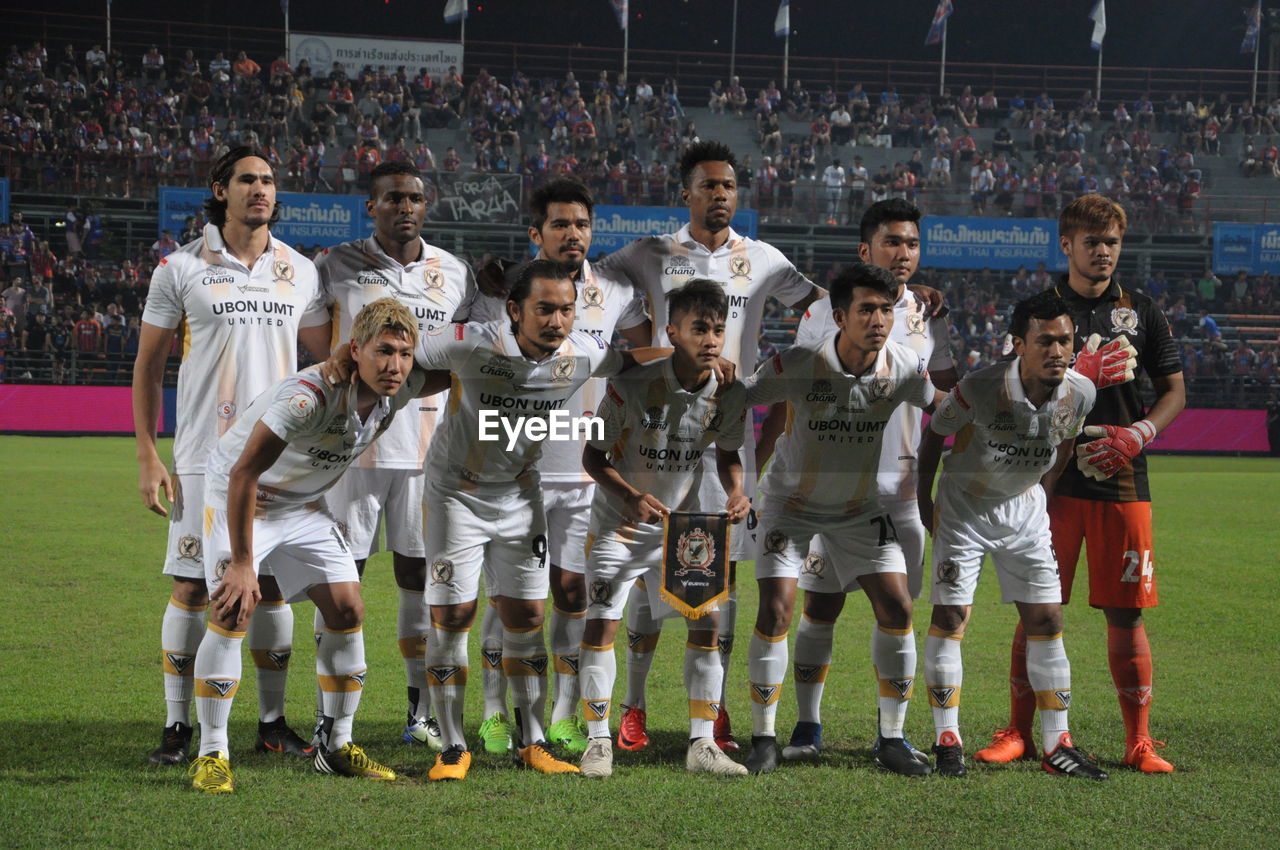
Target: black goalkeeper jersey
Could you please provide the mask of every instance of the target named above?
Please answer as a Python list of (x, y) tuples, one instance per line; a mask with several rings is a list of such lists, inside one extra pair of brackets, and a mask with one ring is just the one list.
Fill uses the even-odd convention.
[[(1090, 334), (1099, 333), (1104, 344), (1124, 334), (1136, 350), (1140, 369), (1150, 377), (1160, 377), (1182, 372), (1182, 366), (1170, 327), (1164, 315), (1147, 295), (1121, 288), (1115, 281), (1096, 300), (1083, 297), (1072, 290), (1064, 275), (1053, 289), (1067, 302), (1069, 314), (1075, 326), (1075, 351), (1081, 351)], [(1146, 455), (1142, 452), (1112, 478), (1099, 481), (1084, 476), (1074, 461), (1068, 463), (1056, 486), (1055, 493), (1078, 498), (1117, 502), (1150, 501)], [(1136, 376), (1134, 381), (1098, 390), (1096, 403), (1085, 421), (1085, 426), (1107, 424), (1127, 427), (1146, 414)], [(1077, 440), (1081, 442), (1091, 439), (1082, 434)]]

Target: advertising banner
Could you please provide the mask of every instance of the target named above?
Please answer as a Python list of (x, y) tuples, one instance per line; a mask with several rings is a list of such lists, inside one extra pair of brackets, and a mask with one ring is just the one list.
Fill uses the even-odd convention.
[(1249, 274), (1261, 274), (1267, 271), (1275, 273), (1280, 269), (1280, 224), (1221, 223), (1213, 222), (1213, 271), (1218, 274), (1233, 274), (1242, 270)]
[(315, 75), (327, 75), (335, 62), (341, 63), (351, 78), (364, 66), (384, 66), (393, 71), (402, 65), (411, 78), (424, 67), (432, 78), (439, 80), (452, 65), (461, 71), (463, 65), (463, 45), (455, 42), (344, 36), (294, 32), (289, 35), (289, 47), (291, 62), (295, 65), (303, 59), (308, 61)]
[(921, 223), (922, 250), (921, 265), (928, 268), (1015, 270), (1022, 265), (1033, 271), (1041, 261), (1049, 271), (1066, 271), (1066, 261), (1059, 245), (1057, 221), (1050, 219), (999, 218), (928, 216)]
[[(596, 205), (594, 209), (591, 254), (611, 253), (637, 238), (675, 232), (690, 221), (688, 208), (678, 207)], [(732, 228), (740, 234), (754, 239), (758, 237), (758, 213), (754, 210), (738, 210), (731, 222)]]
[[(279, 192), (278, 199), (282, 205), (280, 220), (270, 228), (274, 236), (292, 246), (303, 245), (307, 250), (313, 246), (330, 247), (351, 240), (365, 237), (372, 232), (372, 221), (366, 216), (363, 195), (340, 195)], [(160, 213), (157, 231), (168, 229), (174, 234), (182, 233), (185, 217), (198, 213), (209, 194), (207, 189), (168, 187), (159, 187), (158, 194)]]

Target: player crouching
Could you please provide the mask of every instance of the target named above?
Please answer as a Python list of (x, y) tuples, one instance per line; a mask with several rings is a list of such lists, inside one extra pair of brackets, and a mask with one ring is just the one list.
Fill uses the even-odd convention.
[(321, 378), (317, 366), (281, 380), (259, 396), (217, 444), (208, 461), (205, 498), (204, 535), (206, 579), (212, 592), (208, 630), (198, 652), (195, 670), (197, 712), (201, 729), (201, 755), (192, 763), (193, 788), (210, 793), (230, 792), (234, 788), (228, 756), (227, 723), (241, 675), (241, 648), (245, 625), (260, 599), (258, 569), (269, 565), (288, 603), (310, 597), (324, 617), (325, 628), (318, 645), (316, 665), (323, 706), (314, 765), (318, 772), (381, 780), (396, 780), (395, 771), (371, 759), (352, 740), (352, 725), (366, 673), (362, 628), (363, 606), (356, 567), (341, 527), (325, 508), (322, 498), (347, 468), (387, 428), (396, 412), (413, 398), (443, 387), (445, 375), (412, 370), (418, 327), (412, 315), (394, 299), (381, 299), (366, 306), (355, 319), (350, 346), (358, 378), (334, 387)]
[[(601, 778), (613, 773), (609, 717), (617, 666), (613, 643), (629, 591), (642, 576), (654, 611), (678, 612), (658, 600), (664, 554), (664, 519), (697, 498), (697, 472), (704, 450), (715, 445), (717, 473), (728, 496), (724, 509), (734, 524), (748, 516), (749, 502), (744, 494), (739, 449), (744, 441), (745, 389), (739, 381), (723, 387), (712, 373), (723, 347), (728, 301), (720, 284), (699, 279), (667, 294), (670, 322), (666, 330), (674, 348), (673, 354), (611, 379), (599, 413), (604, 423), (603, 435), (583, 449), (583, 467), (599, 485), (594, 498), (587, 542), (586, 582), (591, 600), (580, 655), (581, 696), (590, 739), (580, 765), (583, 776)], [(724, 776), (747, 775), (746, 768), (728, 758), (714, 742), (713, 727), (719, 706), (723, 673), (717, 651), (718, 613), (714, 610), (688, 622), (684, 670), (690, 717), (690, 743), (685, 764), (690, 771)], [(710, 560), (712, 543), (699, 541), (701, 560)]]
[[(961, 646), (984, 556), (991, 553), (1005, 603), (1014, 602), (1027, 635), (1029, 677), (1041, 712), (1044, 771), (1103, 781), (1108, 775), (1072, 742), (1067, 721), (1071, 697), (1070, 664), (1064, 649), (1060, 581), (1050, 533), (1045, 494), (1062, 469), (1054, 458), (1070, 459), (1070, 446), (1096, 399), (1095, 382), (1105, 386), (1131, 378), (1133, 348), (1123, 352), (1124, 367), (1098, 373), (1094, 340), (1077, 361), (1090, 377), (1069, 368), (1075, 331), (1064, 300), (1050, 290), (1016, 304), (1009, 327), (1017, 357), (967, 375), (939, 407), (921, 448), (919, 499), (922, 521), (933, 531), (933, 613), (925, 650), (925, 675), (936, 728), (936, 773), (956, 777), (967, 773), (958, 721), (962, 676)], [(955, 446), (944, 462), (935, 508), (930, 495), (944, 435), (956, 434)]]

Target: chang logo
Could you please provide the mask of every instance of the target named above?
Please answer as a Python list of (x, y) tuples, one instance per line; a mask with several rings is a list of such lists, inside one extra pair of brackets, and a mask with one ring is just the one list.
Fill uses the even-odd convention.
[(806, 396), (805, 400), (810, 403), (821, 404), (832, 404), (836, 402), (837, 398), (836, 394), (833, 392), (831, 382), (824, 379), (819, 379), (812, 382), (810, 391)]

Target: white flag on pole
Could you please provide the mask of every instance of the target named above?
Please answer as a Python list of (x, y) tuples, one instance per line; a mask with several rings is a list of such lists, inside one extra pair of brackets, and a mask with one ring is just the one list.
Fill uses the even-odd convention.
[(444, 11), (444, 19), (446, 23), (456, 23), (468, 17), (468, 5), (467, 0), (447, 0)]
[(1106, 29), (1105, 0), (1098, 0), (1089, 16), (1094, 22), (1094, 27), (1091, 38), (1091, 47), (1095, 50), (1101, 50)]

